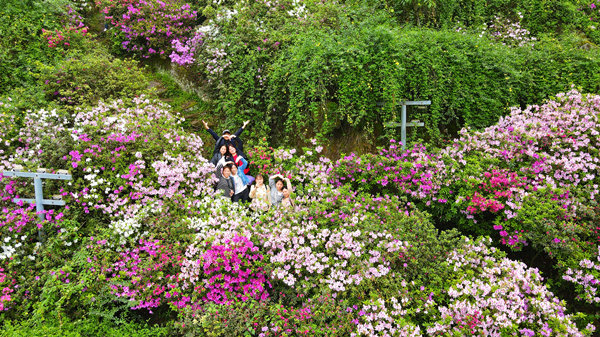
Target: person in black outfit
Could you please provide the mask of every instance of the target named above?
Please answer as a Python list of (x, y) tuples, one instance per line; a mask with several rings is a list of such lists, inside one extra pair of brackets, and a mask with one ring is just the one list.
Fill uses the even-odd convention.
[(243, 141), (239, 138), (241, 134), (247, 125), (250, 121), (249, 120), (245, 121), (242, 127), (240, 128), (232, 135), (229, 130), (224, 130), (221, 137), (219, 137), (216, 132), (213, 131), (203, 119), (202, 121), (203, 125), (216, 141), (215, 147), (213, 152), (213, 156), (218, 153), (220, 149), (223, 145), (227, 146), (232, 145), (237, 149), (238, 154), (247, 159), (247, 158), (243, 150)]
[(224, 144), (219, 150), (219, 152), (215, 153), (212, 158), (210, 162), (216, 167), (221, 159), (224, 157), (230, 156), (229, 155), (229, 154), (226, 146)]

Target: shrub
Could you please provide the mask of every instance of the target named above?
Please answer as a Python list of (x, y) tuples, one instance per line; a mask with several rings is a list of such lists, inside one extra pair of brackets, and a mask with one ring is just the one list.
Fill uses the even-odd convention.
[(36, 322), (31, 320), (27, 320), (19, 322), (6, 322), (2, 331), (3, 335), (8, 337), (29, 336), (35, 337), (56, 336), (76, 337), (87, 336), (104, 336), (115, 337), (127, 335), (133, 337), (148, 337), (173, 336), (171, 331), (168, 327), (154, 326), (146, 323), (128, 322), (120, 325), (112, 324), (109, 322), (92, 319), (85, 319), (83, 320), (70, 320), (56, 321)]
[(135, 97), (147, 92), (149, 81), (143, 71), (134, 60), (121, 60), (99, 52), (70, 58), (52, 67), (47, 67), (39, 77), (44, 84), (44, 89), (48, 101), (54, 101), (63, 106), (71, 107), (95, 105), (99, 100), (126, 99)]
[(245, 301), (252, 298), (263, 300), (268, 298), (267, 285), (271, 286), (266, 278), (260, 263), (263, 259), (263, 255), (258, 252), (258, 248), (245, 237), (236, 235), (230, 240), (226, 240), (223, 245), (213, 245), (197, 261), (184, 261), (183, 265), (194, 268), (194, 264), (203, 269), (204, 288), (206, 292), (202, 300), (206, 302), (212, 301), (218, 304), (230, 304), (234, 301)]
[(530, 106), (525, 109), (514, 108), (510, 116), (501, 119), (499, 123), (482, 131), (462, 130), (461, 137), (439, 151), (429, 151), (421, 145), (402, 151), (393, 143), (378, 155), (346, 156), (334, 164), (332, 183), (374, 193), (399, 193), (407, 196), (422, 209), (431, 212), (439, 227), (456, 226), (464, 233), (490, 235), (513, 250), (520, 250), (526, 245), (530, 245), (538, 252), (546, 252), (546, 259), (556, 259), (554, 266), (561, 273), (568, 268), (576, 268), (582, 260), (591, 260), (598, 243), (598, 226), (594, 223), (598, 217), (596, 197), (598, 193), (597, 136), (600, 129), (597, 123), (599, 96), (581, 94), (574, 90), (540, 106)]
[(58, 17), (64, 10), (53, 2), (47, 4), (40, 2), (32, 1), (8, 0), (3, 3), (0, 14), (3, 18), (0, 23), (0, 95), (4, 95), (16, 87), (33, 84), (35, 80), (35, 74), (39, 72), (38, 67), (40, 63), (52, 64), (60, 59), (61, 55), (59, 50), (47, 47), (47, 43), (40, 36), (42, 29), (51, 30), (59, 29), (61, 26)]
[[(347, 2), (336, 6), (308, 2), (303, 5), (278, 1), (266, 3), (258, 2), (248, 6), (216, 6), (215, 12), (199, 30), (205, 35), (193, 54), (196, 62), (189, 65), (186, 57), (185, 72), (204, 89), (215, 102), (217, 113), (235, 117), (227, 119), (227, 125), (234, 125), (246, 119), (260, 120), (246, 137), (258, 140), (268, 133), (270, 142), (276, 146), (286, 142), (303, 146), (312, 137), (338, 139), (359, 138), (347, 147), (358, 147), (357, 142), (380, 144), (382, 139), (399, 138), (400, 102), (407, 100), (432, 100), (427, 110), (409, 109), (409, 118), (424, 121), (425, 129), (409, 129), (409, 141), (423, 140), (435, 143), (455, 135), (464, 126), (481, 128), (489, 126), (508, 113), (510, 106), (524, 106), (550, 98), (548, 93), (566, 91), (573, 83), (589, 93), (599, 91), (597, 71), (600, 57), (596, 48), (588, 51), (572, 46), (578, 43), (534, 36), (517, 13), (489, 21), (489, 33), (479, 36), (481, 29), (465, 33), (396, 27), (387, 14), (372, 7)], [(488, 6), (506, 7), (512, 12), (513, 4), (493, 3)], [(182, 50), (189, 48), (180, 42)]]
[(113, 27), (112, 37), (125, 51), (143, 58), (157, 56), (164, 58), (168, 57), (173, 49), (171, 41), (185, 39), (190, 35), (197, 20), (197, 12), (191, 9), (190, 5), (178, 0), (161, 1), (157, 0), (123, 0), (115, 1), (97, 0), (95, 5), (99, 6)]

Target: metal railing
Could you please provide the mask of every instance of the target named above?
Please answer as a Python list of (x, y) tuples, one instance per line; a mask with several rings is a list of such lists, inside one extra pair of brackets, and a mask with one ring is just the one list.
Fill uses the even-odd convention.
[[(21, 202), (30, 203), (35, 203), (36, 207), (36, 212), (41, 222), (44, 221), (44, 205), (64, 206), (65, 202), (59, 199), (63, 197), (59, 195), (57, 199), (44, 199), (43, 192), (43, 183), (42, 179), (61, 180), (72, 180), (72, 175), (65, 170), (58, 170), (57, 173), (47, 173), (48, 169), (41, 168), (34, 172), (29, 172), (17, 170), (13, 171), (6, 171), (2, 172), (3, 175), (9, 177), (18, 177), (33, 178), (34, 182), (35, 199), (25, 198), (14, 198), (13, 202), (17, 203)], [(43, 241), (44, 234), (43, 229), (38, 229), (38, 240)]]

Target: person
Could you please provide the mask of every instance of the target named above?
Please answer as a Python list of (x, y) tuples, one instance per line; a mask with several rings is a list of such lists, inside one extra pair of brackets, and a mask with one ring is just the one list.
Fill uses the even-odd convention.
[(290, 189), (289, 189), (286, 187), (285, 186), (282, 190), (283, 198), (281, 202), (281, 205), (284, 207), (288, 208), (292, 208), (295, 206), (293, 201), (290, 196)]
[[(243, 171), (245, 175), (248, 175), (249, 171), (248, 164), (247, 160), (242, 156), (237, 153), (237, 149), (233, 145), (229, 145), (228, 149), (229, 153), (233, 159), (233, 162)], [(254, 181), (254, 177), (248, 176), (249, 185), (250, 184)]]
[(235, 194), (235, 181), (231, 178), (232, 168), (231, 164), (226, 164), (225, 166), (221, 165), (217, 166), (216, 175), (219, 180), (216, 187), (217, 190), (221, 190), (223, 192), (222, 196), (230, 200)]
[(215, 139), (216, 143), (214, 148), (213, 155), (218, 153), (222, 145), (227, 145), (225, 146), (233, 145), (237, 149), (237, 153), (243, 157), (247, 158), (243, 150), (243, 141), (239, 138), (241, 134), (247, 125), (250, 121), (249, 120), (245, 121), (240, 129), (239, 129), (232, 135), (229, 130), (224, 130), (221, 137), (218, 136), (217, 133), (212, 130), (204, 120), (201, 120), (205, 128), (211, 135)]
[(278, 174), (270, 177), (269, 180), (271, 200), (271, 204), (276, 205), (280, 205), (283, 197), (284, 180), (288, 190), (291, 190), (291, 183), (289, 179), (282, 176), (283, 175)]
[(249, 202), (248, 181), (241, 168), (239, 169), (235, 164), (231, 164), (231, 172), (232, 176), (235, 186), (235, 191), (232, 198), (232, 202)]
[(221, 159), (225, 158), (228, 154), (227, 146), (225, 145), (224, 145), (220, 147), (219, 152), (214, 154), (210, 162), (216, 167)]
[(264, 179), (262, 175), (258, 174), (255, 179), (255, 184), (251, 186), (249, 197), (252, 199), (251, 206), (254, 210), (261, 209), (265, 210), (269, 208), (270, 202), (270, 188), (264, 184)]

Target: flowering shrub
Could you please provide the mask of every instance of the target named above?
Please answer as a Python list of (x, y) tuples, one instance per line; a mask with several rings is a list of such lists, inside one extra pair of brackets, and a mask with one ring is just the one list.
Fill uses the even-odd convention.
[(34, 189), (30, 184), (20, 183), (8, 177), (5, 177), (0, 174), (0, 201), (2, 204), (2, 210), (0, 214), (0, 236), (2, 240), (0, 243), (0, 261), (5, 260), (22, 259), (35, 260), (36, 250), (40, 244), (35, 242), (38, 237), (38, 231), (49, 230), (60, 228), (60, 222), (64, 215), (62, 212), (56, 212), (53, 210), (43, 210), (44, 219), (42, 222), (38, 217), (35, 205), (22, 202), (17, 203), (13, 203), (13, 199), (20, 198), (19, 192), (27, 187)]
[(202, 40), (204, 35), (203, 33), (196, 32), (192, 38), (184, 40), (183, 42), (178, 39), (172, 40), (173, 52), (169, 56), (172, 62), (177, 64), (181, 66), (191, 64), (193, 64), (195, 60), (194, 55), (196, 49), (202, 44)]
[(274, 173), (273, 160), (274, 148), (269, 146), (267, 142), (265, 136), (258, 141), (260, 142), (252, 148), (248, 150), (248, 158), (250, 162), (250, 167), (255, 168), (260, 174), (269, 175)]
[(600, 246), (598, 246), (598, 250), (597, 261), (593, 261), (586, 259), (579, 261), (579, 268), (573, 268), (575, 269), (568, 268), (563, 277), (563, 279), (574, 283), (579, 290), (580, 296), (579, 298), (589, 303), (600, 303), (600, 296), (598, 296), (598, 287), (600, 287)]
[(590, 325), (580, 332), (570, 316), (565, 314), (566, 308), (546, 287), (542, 282), (542, 278), (536, 269), (529, 268), (523, 263), (509, 260), (496, 252), (495, 248), (490, 248), (482, 241), (477, 241), (455, 251), (448, 257), (447, 262), (456, 271), (460, 270), (458, 277), (447, 290), (448, 300), (447, 304), (438, 306), (433, 323), (426, 329), (429, 335), (463, 334), (474, 335), (499, 335), (518, 332), (524, 335), (533, 336), (539, 331), (543, 335), (550, 335), (554, 332), (572, 336), (582, 336), (595, 331), (594, 325)]
[(207, 303), (200, 310), (193, 313), (188, 312), (184, 319), (184, 325), (181, 332), (200, 334), (218, 333), (223, 336), (229, 336), (242, 335), (249, 332), (262, 337), (277, 336), (284, 334), (291, 334), (301, 336), (348, 336), (357, 328), (353, 322), (354, 318), (353, 307), (345, 307), (344, 301), (338, 300), (327, 294), (314, 299), (306, 298), (303, 294), (299, 294), (293, 299), (301, 302), (298, 307), (283, 305), (275, 302), (250, 300), (243, 302), (236, 302), (226, 306), (218, 306), (213, 303)]
[[(182, 267), (184, 271), (186, 266), (191, 269), (195, 263), (202, 268), (204, 287), (206, 292), (202, 300), (211, 301), (220, 304), (229, 304), (238, 300), (245, 301), (251, 298), (263, 300), (268, 298), (267, 285), (270, 286), (259, 264), (263, 259), (263, 255), (258, 252), (258, 248), (245, 237), (236, 235), (230, 240), (226, 240), (223, 245), (213, 245), (199, 259), (194, 261), (184, 260)], [(192, 277), (197, 277), (196, 272), (192, 272)]]
[(148, 58), (157, 55), (165, 59), (173, 50), (172, 41), (184, 39), (190, 36), (197, 19), (197, 12), (191, 9), (190, 5), (178, 0), (123, 0), (115, 1), (97, 0), (95, 4), (99, 7), (116, 31), (112, 34), (124, 50), (144, 58)]
[(352, 154), (341, 158), (334, 166), (334, 174), (331, 181), (335, 185), (349, 184), (355, 188), (363, 190), (388, 186), (399, 192), (404, 193), (416, 199), (432, 199), (441, 203), (446, 203), (444, 199), (438, 200), (434, 197), (440, 191), (441, 183), (446, 176), (446, 165), (439, 155), (427, 153), (426, 148), (422, 146), (416, 146), (408, 151), (403, 152), (393, 139), (388, 149), (381, 149), (379, 155), (366, 155), (362, 157)]
[[(141, 239), (137, 248), (120, 253), (120, 259), (110, 267), (103, 270), (108, 275), (107, 279), (113, 292), (116, 296), (128, 299), (132, 305), (131, 310), (146, 308), (151, 314), (153, 309), (159, 307), (164, 301), (173, 297), (178, 298), (177, 293), (173, 290), (177, 277), (177, 270), (174, 265), (178, 259), (173, 248), (160, 244), (158, 240), (145, 240)], [(182, 296), (178, 303), (184, 303), (189, 299)]]
[(483, 33), (487, 33), (491, 38), (502, 43), (502, 44), (522, 47), (523, 46), (529, 46), (533, 47), (534, 43), (537, 39), (526, 29), (521, 27), (520, 21), (523, 19), (523, 15), (518, 12), (519, 21), (514, 22), (509, 19), (495, 16), (493, 21), (489, 26), (485, 27)]
[(97, 108), (79, 113), (75, 118), (75, 128), (71, 133), (76, 142), (73, 149), (62, 158), (78, 177), (74, 183), (75, 191), (68, 194), (88, 212), (94, 209), (113, 216), (123, 216), (134, 213), (139, 207), (157, 201), (159, 206), (166, 202), (175, 207), (187, 207), (187, 203), (182, 201), (189, 199), (193, 203), (199, 203), (202, 197), (213, 194), (213, 166), (204, 159), (197, 158), (197, 153), (201, 152), (202, 142), (198, 136), (186, 133), (178, 126), (183, 122), (182, 118), (170, 114), (160, 105), (152, 105), (150, 101), (144, 98), (135, 98), (133, 108), (125, 108), (121, 102), (114, 102), (110, 105), (102, 103)]
[(14, 288), (16, 281), (6, 274), (4, 269), (0, 267), (0, 311), (6, 311), (10, 309), (11, 303), (14, 299), (10, 295), (14, 292)]
[(77, 35), (86, 36), (89, 28), (83, 23), (83, 17), (70, 6), (67, 9), (66, 17), (64, 20), (65, 22), (61, 30), (57, 29), (53, 31), (42, 29), (42, 36), (47, 40), (49, 49), (50, 48), (62, 47), (66, 49), (70, 46), (70, 38)]
[(580, 260), (590, 258), (598, 244), (597, 225), (593, 220), (598, 218), (595, 199), (600, 181), (597, 151), (600, 128), (598, 120), (600, 96), (585, 96), (574, 90), (540, 106), (531, 106), (523, 110), (514, 108), (510, 116), (500, 119), (498, 124), (478, 132), (463, 130), (459, 139), (440, 151), (430, 151), (419, 145), (405, 151), (399, 150), (395, 143), (378, 155), (357, 156), (353, 154), (342, 158), (334, 164), (331, 182), (337, 186), (347, 185), (364, 191), (386, 193), (403, 193), (423, 209), (433, 213), (441, 223), (454, 222), (462, 229), (473, 233), (495, 235), (501, 243), (517, 251), (528, 243), (559, 260), (558, 269), (578, 266)]
[[(51, 309), (63, 315), (80, 315), (88, 308), (108, 307), (101, 310), (134, 310), (133, 315), (154, 315), (158, 319), (179, 315), (184, 333), (270, 336), (286, 334), (310, 336), (400, 334), (527, 334), (532, 331), (558, 332), (573, 336), (590, 335), (592, 327), (578, 329), (574, 322), (585, 314), (571, 314), (546, 287), (538, 271), (510, 259), (490, 246), (490, 241), (467, 241), (455, 230), (439, 230), (429, 219), (438, 220), (444, 212), (463, 229), (476, 223), (508, 241), (516, 229), (528, 229), (516, 237), (536, 246), (547, 243), (551, 253), (573, 251), (572, 259), (582, 259), (587, 253), (574, 245), (551, 241), (566, 232), (562, 227), (541, 235), (541, 228), (558, 227), (563, 219), (575, 224), (583, 193), (558, 177), (553, 188), (544, 184), (538, 175), (562, 170), (575, 175), (574, 169), (552, 161), (550, 153), (560, 153), (562, 147), (545, 144), (543, 160), (520, 159), (504, 141), (472, 139), (502, 135), (498, 132), (466, 133), (450, 147), (430, 154), (422, 145), (403, 151), (394, 143), (377, 155), (350, 155), (335, 162), (321, 156), (323, 149), (315, 142), (303, 149), (270, 149), (262, 164), (291, 176), (295, 186), (293, 209), (276, 208), (257, 212), (213, 195), (213, 168), (200, 154), (204, 146), (198, 137), (181, 129), (183, 118), (170, 113), (166, 105), (141, 97), (127, 101), (101, 102), (94, 108), (78, 110), (74, 115), (42, 110), (23, 115), (24, 128), (9, 132), (1, 163), (12, 169), (17, 162), (27, 167), (49, 166), (70, 169), (74, 181), (45, 186), (62, 193), (67, 204), (60, 216), (50, 213), (48, 243), (40, 246), (28, 238), (27, 249), (12, 255), (22, 264), (6, 263), (3, 273), (18, 281), (9, 289), (11, 304), (24, 297), (28, 304), (2, 311), (2, 315), (17, 315), (29, 305), (40, 318)], [(12, 210), (11, 197), (25, 188), (18, 181), (6, 180), (2, 206)], [(21, 228), (35, 232), (35, 213), (25, 211), (30, 220)], [(571, 232), (588, 241), (589, 230)], [(35, 267), (38, 263), (48, 266), (40, 276)], [(538, 224), (537, 217), (543, 214), (549, 223)], [(23, 264), (31, 254), (37, 263)], [(511, 153), (507, 159), (495, 146)], [(505, 221), (511, 209), (517, 216)], [(11, 218), (12, 228), (22, 218)], [(584, 215), (592, 222), (594, 212)], [(420, 209), (432, 210), (432, 217)]]
[(392, 311), (388, 313), (384, 300), (380, 299), (365, 304), (359, 312), (360, 320), (357, 326), (356, 332), (350, 336), (374, 336), (387, 335), (392, 336), (396, 335), (401, 336), (422, 336), (420, 327), (412, 324), (402, 319), (402, 305), (398, 302), (396, 298), (392, 297), (391, 302)]

